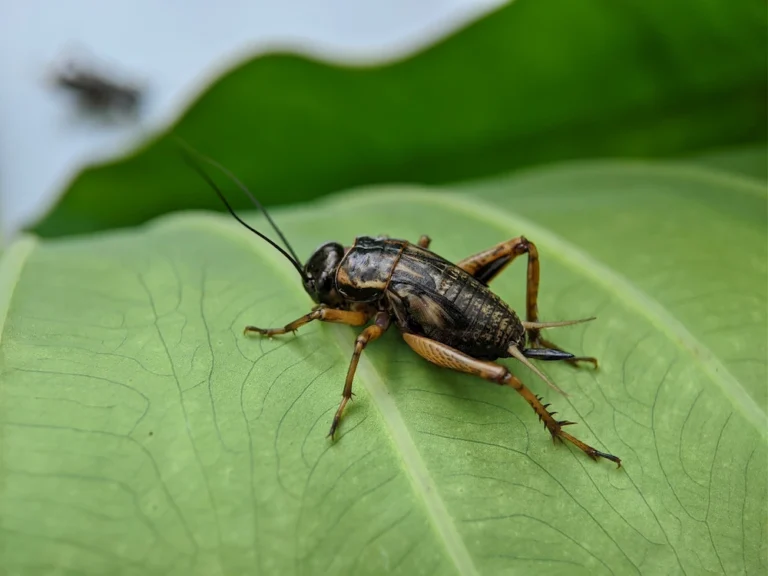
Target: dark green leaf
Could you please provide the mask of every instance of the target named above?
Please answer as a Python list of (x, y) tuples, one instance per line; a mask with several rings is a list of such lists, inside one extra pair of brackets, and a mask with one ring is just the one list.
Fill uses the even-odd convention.
[[(734, 144), (766, 141), (767, 58), (765, 5), (755, 1), (669, 0), (518, 0), (413, 58), (385, 66), (366, 68), (334, 66), (291, 55), (268, 55), (246, 62), (215, 83), (178, 122), (174, 130), (198, 148), (228, 166), (269, 204), (298, 202), (351, 186), (387, 182), (441, 183), (479, 177), (554, 160), (589, 157), (668, 156)], [(88, 170), (77, 178), (53, 212), (35, 227), (38, 233), (48, 236), (131, 225), (172, 210), (217, 205), (206, 186), (180, 161), (174, 145), (164, 136), (125, 160)], [(248, 204), (239, 194), (234, 196), (236, 206)]]

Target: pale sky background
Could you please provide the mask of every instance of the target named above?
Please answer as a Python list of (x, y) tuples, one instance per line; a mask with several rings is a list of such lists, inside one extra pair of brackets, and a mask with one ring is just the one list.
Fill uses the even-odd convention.
[[(435, 41), (506, 2), (500, 0), (221, 0), (214, 3), (201, 0), (0, 0), (0, 203), (0, 229), (7, 240), (22, 225), (42, 213), (83, 165), (115, 155), (135, 145), (147, 131), (154, 131), (173, 120), (210, 79), (245, 55), (279, 46), (337, 61), (384, 61), (400, 57)], [(80, 116), (72, 102), (46, 84), (50, 70), (69, 56), (76, 56), (146, 84), (147, 94), (140, 124), (99, 125)]]

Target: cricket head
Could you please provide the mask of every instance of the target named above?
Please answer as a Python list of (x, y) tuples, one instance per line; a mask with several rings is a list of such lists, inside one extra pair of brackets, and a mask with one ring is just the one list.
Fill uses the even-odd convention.
[(316, 303), (336, 307), (344, 300), (337, 290), (335, 280), (336, 274), (345, 252), (344, 247), (336, 242), (327, 242), (318, 247), (307, 261), (302, 272), (304, 289)]

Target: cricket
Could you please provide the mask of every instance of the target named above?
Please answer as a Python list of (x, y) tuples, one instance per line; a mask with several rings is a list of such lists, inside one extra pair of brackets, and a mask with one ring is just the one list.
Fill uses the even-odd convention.
[[(588, 321), (595, 318), (555, 322), (539, 322), (537, 305), (540, 271), (539, 255), (535, 244), (522, 236), (505, 241), (453, 264), (429, 249), (431, 241), (425, 234), (416, 243), (384, 236), (355, 238), (352, 247), (333, 241), (320, 245), (303, 265), (288, 241), (258, 200), (231, 172), (214, 160), (195, 153), (196, 157), (220, 170), (236, 184), (262, 213), (285, 245), (285, 249), (240, 218), (217, 185), (194, 158), (185, 155), (190, 164), (214, 190), (228, 211), (240, 224), (279, 251), (297, 270), (305, 290), (315, 304), (311, 311), (282, 327), (270, 328), (245, 326), (244, 335), (271, 337), (290, 333), (315, 320), (364, 328), (356, 338), (339, 406), (333, 418), (328, 435), (333, 439), (347, 404), (351, 398), (356, 369), (363, 350), (394, 325), (407, 345), (418, 355), (437, 366), (472, 375), (513, 389), (526, 400), (555, 441), (568, 441), (593, 459), (607, 459), (621, 466), (621, 459), (588, 445), (564, 430), (575, 422), (554, 419), (556, 413), (496, 359), (511, 357), (522, 363), (552, 388), (562, 393), (530, 360), (592, 363), (597, 368), (597, 359), (566, 352), (541, 335), (542, 329), (562, 327)], [(521, 320), (512, 308), (491, 290), (489, 285), (509, 264), (522, 255), (527, 255), (526, 320)]]

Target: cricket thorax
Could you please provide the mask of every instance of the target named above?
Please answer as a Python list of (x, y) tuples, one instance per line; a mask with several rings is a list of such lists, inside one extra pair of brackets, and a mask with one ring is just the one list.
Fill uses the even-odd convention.
[(370, 302), (382, 298), (405, 245), (403, 241), (365, 237), (359, 237), (343, 258), (336, 273), (336, 287), (339, 293), (349, 300), (357, 302)]

